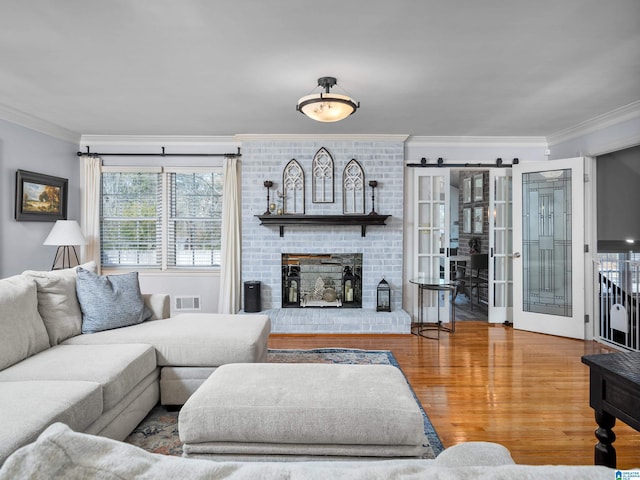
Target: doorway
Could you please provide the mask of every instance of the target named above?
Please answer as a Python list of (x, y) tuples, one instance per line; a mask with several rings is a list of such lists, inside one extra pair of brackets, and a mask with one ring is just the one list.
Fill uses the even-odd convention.
[[(490, 202), (489, 169), (452, 168), (450, 174), (450, 255), (449, 259), (450, 277), (459, 281), (460, 285), (455, 294), (456, 316), (458, 320), (475, 320), (488, 321), (489, 301), (488, 281), (489, 277), (488, 261), (485, 268), (476, 268), (475, 261), (479, 254), (488, 258), (490, 251), (489, 212)], [(473, 255), (474, 265), (470, 264)], [(481, 267), (485, 266), (481, 260)]]
[[(413, 222), (414, 233), (413, 242), (414, 259), (412, 263), (411, 278), (437, 278), (455, 284), (454, 296), (456, 308), (456, 318), (462, 320), (481, 320), (493, 323), (503, 323), (511, 320), (513, 292), (512, 257), (511, 168), (448, 168), (433, 167), (412, 170), (414, 199)], [(449, 315), (449, 303), (441, 296), (432, 295), (427, 300), (425, 310), (432, 317), (439, 311), (441, 319)], [(413, 297), (413, 312), (418, 311), (417, 300)], [(482, 266), (471, 271), (472, 262)], [(485, 262), (476, 262), (480, 256)]]

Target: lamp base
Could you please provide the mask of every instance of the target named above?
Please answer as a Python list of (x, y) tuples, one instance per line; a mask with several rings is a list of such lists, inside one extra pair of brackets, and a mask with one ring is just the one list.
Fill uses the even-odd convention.
[[(76, 261), (75, 265), (79, 265), (79, 261), (75, 247), (76, 246), (59, 246), (56, 252), (52, 266), (51, 270), (63, 269), (67, 268), (71, 268), (71, 251), (72, 251)], [(56, 266), (61, 259), (61, 266), (57, 267)]]

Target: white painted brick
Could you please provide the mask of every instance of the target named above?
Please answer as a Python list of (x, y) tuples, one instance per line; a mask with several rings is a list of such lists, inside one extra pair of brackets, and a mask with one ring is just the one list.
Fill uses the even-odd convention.
[[(392, 287), (392, 309), (399, 310), (402, 304), (403, 186), (404, 144), (399, 142), (327, 141), (255, 141), (243, 143), (242, 176), (242, 278), (249, 280), (257, 279), (264, 282), (262, 304), (264, 309), (280, 308), (280, 254), (288, 252), (297, 253), (363, 253), (363, 306), (367, 309), (375, 308), (376, 287), (383, 275)], [(285, 227), (284, 238), (279, 237), (278, 228), (260, 226), (255, 214), (261, 214), (266, 209), (266, 192), (262, 182), (269, 178), (275, 185), (271, 192), (273, 201), (276, 190), (281, 189), (282, 169), (291, 158), (296, 158), (305, 172), (306, 199), (305, 212), (309, 214), (342, 214), (342, 192), (341, 183), (343, 168), (353, 157), (361, 164), (365, 173), (365, 182), (371, 179), (379, 180), (381, 186), (376, 189), (376, 212), (392, 215), (386, 227), (368, 227), (366, 237), (361, 237), (359, 227)], [(335, 164), (335, 204), (312, 204), (311, 199), (311, 164), (313, 156), (323, 146), (332, 154)], [(332, 315), (313, 324), (314, 319), (308, 319), (306, 324), (298, 323), (305, 331), (318, 331), (317, 325), (329, 326)], [(361, 320), (349, 327), (355, 331), (381, 331), (375, 322), (369, 323)], [(371, 209), (371, 188), (365, 186), (365, 214)]]

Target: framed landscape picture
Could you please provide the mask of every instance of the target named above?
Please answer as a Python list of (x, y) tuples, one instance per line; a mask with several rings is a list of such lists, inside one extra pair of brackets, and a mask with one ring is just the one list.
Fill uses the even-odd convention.
[(58, 220), (65, 220), (67, 216), (68, 186), (68, 179), (41, 174), (23, 170), (16, 170), (15, 220), (22, 221), (54, 222)]

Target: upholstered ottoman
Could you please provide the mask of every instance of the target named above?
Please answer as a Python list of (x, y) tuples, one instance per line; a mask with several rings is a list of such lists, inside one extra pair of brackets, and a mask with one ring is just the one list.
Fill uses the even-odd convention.
[(396, 367), (380, 365), (289, 364), (230, 364), (219, 367), (186, 402), (179, 415), (179, 434), (183, 444), (183, 456), (224, 460), (288, 460), (409, 457), (420, 457), (424, 454), (426, 441), (422, 414), (402, 373)]

